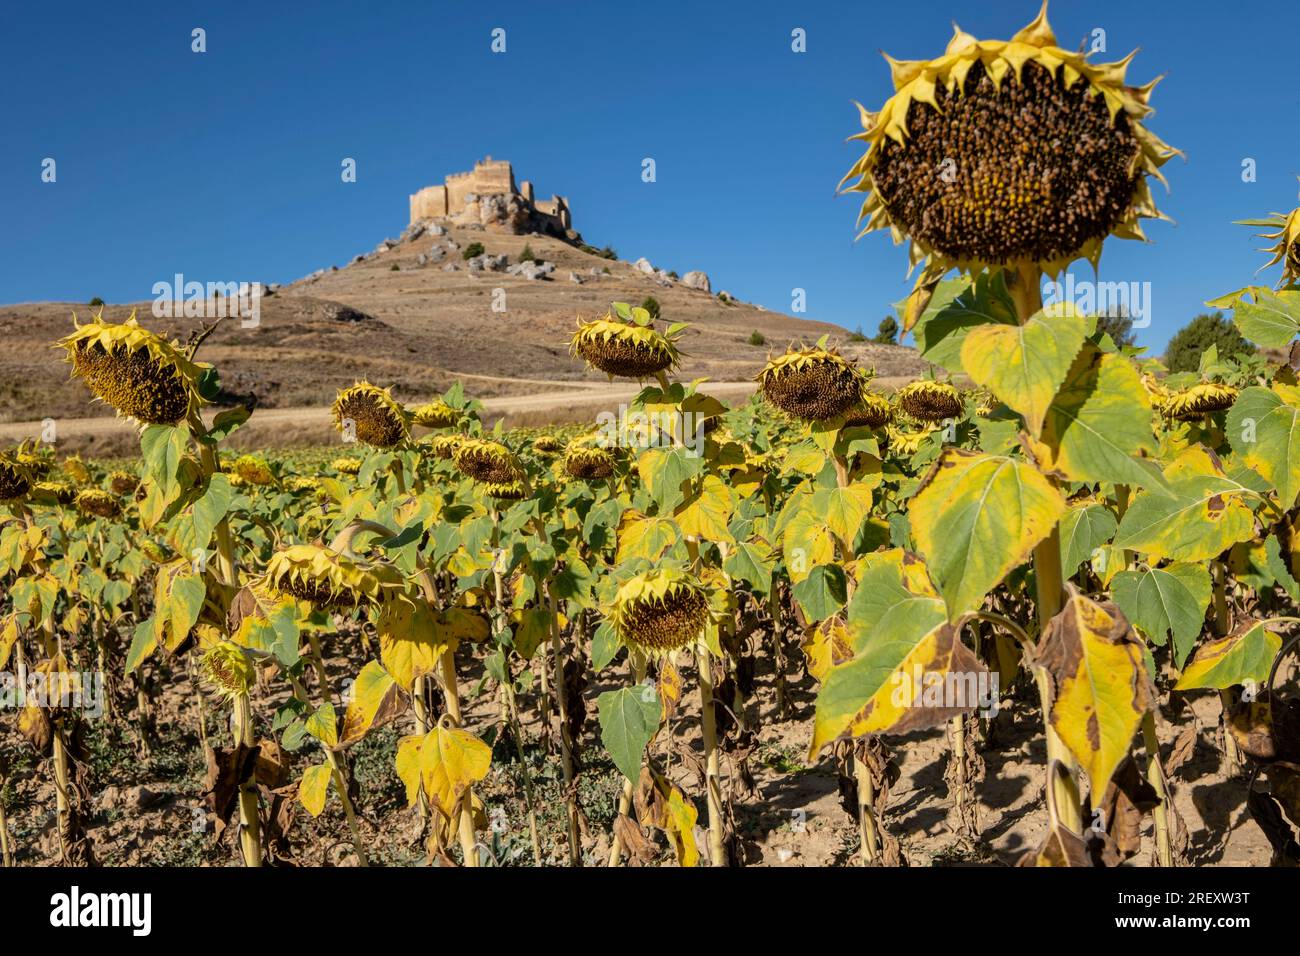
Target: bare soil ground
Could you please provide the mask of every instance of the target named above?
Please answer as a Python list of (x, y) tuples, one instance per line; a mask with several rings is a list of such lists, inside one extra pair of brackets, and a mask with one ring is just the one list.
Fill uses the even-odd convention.
[[(156, 727), (148, 755), (139, 750), (132, 686), (122, 685), (115, 697), (118, 719), (88, 721), (83, 734), (88, 833), (99, 862), (118, 865), (231, 865), (237, 855), (229, 836), (219, 845), (200, 803), (204, 767), (199, 732), (201, 719), (212, 742), (230, 744), (221, 706), (201, 693), (184, 658), (149, 666)], [(978, 747), (986, 772), (977, 787), (979, 840), (963, 839), (943, 776), (952, 752), (942, 729), (886, 738), (901, 769), (881, 824), (899, 843), (908, 866), (1012, 865), (1044, 836), (1046, 815), (1042, 791), (1044, 755), (1042, 728), (1032, 693), (1014, 692)], [(858, 832), (841, 796), (841, 782), (829, 753), (807, 758), (815, 686), (799, 673), (795, 635), (789, 632), (785, 649), (792, 664), (789, 715), (778, 714), (769, 655), (759, 658), (757, 687), (742, 713), (755, 738), (726, 752), (722, 766), (746, 866), (840, 866), (857, 864)], [(1223, 767), (1216, 695), (1192, 696), (1190, 711), (1177, 717), (1179, 727), (1197, 724), (1193, 756), (1173, 774), (1175, 804), (1188, 830), (1186, 866), (1268, 865), (1270, 847), (1245, 808), (1246, 780)], [(372, 863), (415, 866), (425, 860), (418, 812), (409, 808), (392, 763), (397, 741), (414, 728), (409, 711), (348, 752)], [(460, 661), (467, 725), (495, 744), (491, 774), (478, 789), (494, 825), (487, 842), (500, 865), (532, 865), (521, 769), (515, 747), (498, 736), (499, 706), (494, 692), (473, 696), (484, 672), (465, 654)], [(53, 788), (46, 759), (39, 758), (6, 720), (0, 723), (0, 747), (10, 759), (10, 780), (3, 790), (20, 865), (41, 865), (57, 859)], [(625, 662), (616, 662), (595, 676), (587, 668), (579, 795), (585, 819), (583, 853), (586, 865), (602, 865), (609, 854), (609, 833), (622, 780), (599, 744), (595, 697), (630, 680)], [(546, 747), (534, 697), (520, 697), (530, 769), (538, 790), (539, 819), (545, 863), (565, 862), (564, 785), (555, 749)], [(656, 763), (694, 800), (705, 825), (698, 692), (688, 664), (681, 708), (650, 747)], [(342, 813), (334, 797), (315, 821), (297, 806), (287, 862), (303, 865), (356, 865)], [(343, 623), (332, 643), (329, 674), (336, 686), (356, 674), (367, 658), (352, 624)], [(260, 734), (266, 735), (274, 707), (285, 695), (276, 680), (253, 699)], [(1154, 853), (1150, 816), (1143, 823), (1143, 848), (1129, 865), (1148, 865)], [(1157, 722), (1166, 757), (1177, 734), (1164, 715)], [(306, 749), (293, 756), (295, 776), (321, 756)], [(656, 835), (660, 865), (672, 865), (673, 857), (661, 835)], [(747, 776), (753, 780), (753, 792), (743, 793)]]

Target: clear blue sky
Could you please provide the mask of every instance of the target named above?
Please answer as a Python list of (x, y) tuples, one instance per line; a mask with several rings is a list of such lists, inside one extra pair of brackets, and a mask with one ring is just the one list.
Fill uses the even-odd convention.
[[(705, 268), (718, 289), (787, 312), (794, 287), (807, 290), (807, 316), (869, 331), (908, 288), (905, 253), (879, 233), (854, 243), (855, 197), (833, 195), (836, 182), (857, 156), (855, 99), (876, 107), (890, 92), (881, 48), (902, 59), (938, 55), (948, 40), (952, 18), (978, 37), (1005, 38), (1036, 14), (1037, 1), (780, 2), (496, 3), (372, 2), (9, 3), (0, 37), (0, 264), (0, 301), (147, 299), (154, 283), (180, 271), (193, 279), (287, 281), (350, 258), (405, 226), (408, 194), (487, 154), (506, 159), (544, 195), (567, 194), (584, 239), (680, 272)], [(1156, 349), (1210, 297), (1247, 284), (1262, 261), (1249, 230), (1229, 223), (1297, 204), (1300, 2), (1280, 0), (1230, 4), (1208, 0), (1056, 0), (1050, 14), (1061, 44), (1072, 49), (1097, 26), (1106, 30), (1109, 60), (1142, 46), (1130, 80), (1168, 74), (1155, 95), (1152, 128), (1189, 157), (1166, 166), (1172, 192), (1156, 196), (1178, 225), (1151, 224), (1152, 245), (1112, 240), (1102, 260), (1102, 279), (1152, 282), (1153, 325), (1139, 339)], [(342, 158), (356, 158), (359, 182), (340, 182)], [(208, 53), (190, 52), (192, 28), (206, 28)], [(39, 180), (44, 157), (57, 159), (57, 183)], [(1241, 182), (1244, 157), (1258, 161), (1258, 182)], [(640, 181), (644, 157), (657, 161), (657, 183)], [(806, 30), (807, 53), (791, 52), (791, 30)], [(492, 54), (490, 33), (505, 28), (506, 53)]]

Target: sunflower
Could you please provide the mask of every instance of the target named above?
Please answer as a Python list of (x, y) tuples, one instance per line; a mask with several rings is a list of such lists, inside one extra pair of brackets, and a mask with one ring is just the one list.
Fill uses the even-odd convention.
[(1185, 389), (1166, 394), (1160, 406), (1161, 412), (1167, 416), (1183, 421), (1193, 421), (1209, 413), (1227, 410), (1233, 406), (1239, 391), (1231, 386), (1214, 382), (1202, 382)]
[(803, 422), (814, 422), (832, 419), (846, 412), (861, 400), (864, 377), (855, 364), (839, 355), (835, 349), (827, 350), (820, 344), (811, 348), (791, 350), (769, 361), (757, 377), (765, 400), (788, 415)]
[(483, 493), (489, 497), (503, 501), (513, 501), (522, 500), (527, 497), (527, 489), (522, 481), (517, 480), (509, 483), (486, 483), (481, 486)]
[(385, 594), (403, 588), (404, 582), (401, 574), (393, 566), (362, 561), (340, 554), (320, 545), (308, 544), (291, 546), (273, 554), (258, 584), (278, 593), (287, 594), (322, 608), (345, 608), (379, 601)]
[(230, 466), (230, 471), (248, 484), (260, 486), (275, 485), (276, 479), (268, 463), (263, 459), (257, 456), (246, 454), (238, 457)]
[(534, 451), (540, 454), (553, 454), (562, 450), (564, 446), (562, 442), (557, 436), (544, 434), (536, 437), (532, 442), (532, 447)]
[(33, 447), (30, 442), (25, 441), (16, 450), (15, 454), (19, 462), (24, 465), (35, 479), (45, 479), (53, 469), (54, 464), (52, 451), (48, 448)]
[(292, 492), (310, 492), (315, 493), (321, 489), (319, 480), (313, 477), (307, 476), (292, 476), (287, 479), (286, 486)]
[(937, 429), (932, 425), (925, 425), (919, 429), (910, 430), (895, 426), (889, 426), (886, 431), (889, 450), (894, 454), (901, 457), (909, 458), (917, 453), (927, 438)]
[(359, 459), (348, 457), (342, 457), (332, 460), (330, 467), (340, 474), (351, 475), (355, 475), (359, 473), (362, 463)]
[(26, 496), (34, 483), (34, 478), (28, 468), (21, 462), (16, 454), (0, 452), (0, 502), (16, 501)]
[(625, 644), (652, 655), (665, 654), (688, 646), (703, 636), (712, 618), (710, 594), (703, 584), (683, 571), (674, 568), (660, 567), (639, 574), (620, 585), (606, 615)]
[(460, 412), (439, 399), (416, 407), (410, 411), (412, 423), (424, 427), (437, 429), (452, 427), (459, 421)]
[(119, 499), (114, 495), (99, 489), (85, 489), (77, 494), (74, 502), (76, 507), (84, 515), (109, 519), (117, 517), (121, 512), (121, 505)]
[(962, 410), (960, 396), (956, 388), (950, 384), (931, 381), (917, 381), (909, 384), (898, 390), (895, 397), (898, 404), (911, 418), (924, 422), (936, 422), (961, 416)]
[(1275, 244), (1264, 250), (1274, 256), (1263, 268), (1268, 268), (1279, 263), (1283, 263), (1283, 272), (1278, 284), (1280, 288), (1300, 281), (1300, 207), (1287, 214), (1275, 213), (1266, 219), (1252, 220), (1244, 220), (1239, 224), (1268, 228), (1276, 231), (1261, 233), (1260, 238), (1275, 240)]
[(523, 467), (515, 456), (506, 446), (494, 441), (483, 439), (464, 439), (455, 450), (454, 461), (457, 468), (464, 475), (478, 482), (495, 485), (509, 485), (521, 480), (524, 475)]
[(71, 483), (59, 481), (48, 481), (35, 483), (31, 488), (30, 495), (32, 500), (40, 504), (65, 506), (73, 503), (77, 496), (77, 489)]
[(597, 480), (607, 478), (612, 475), (616, 464), (616, 458), (610, 450), (587, 444), (575, 444), (567, 449), (563, 463), (564, 470), (572, 477), (585, 480)]
[(443, 460), (452, 460), (457, 450), (466, 440), (465, 436), (458, 434), (445, 434), (436, 436), (429, 443), (431, 450), (436, 457)]
[(889, 424), (893, 416), (893, 408), (888, 400), (877, 393), (868, 391), (864, 389), (860, 401), (844, 414), (844, 426), (849, 427), (864, 427), (875, 429)]
[(138, 546), (141, 552), (152, 561), (158, 564), (166, 564), (175, 559), (175, 553), (167, 546), (148, 536), (139, 539)]
[(643, 321), (624, 321), (612, 311), (600, 319), (580, 324), (570, 343), (570, 354), (581, 357), (592, 367), (610, 376), (639, 379), (649, 377), (674, 367), (681, 358), (676, 343), (677, 334), (656, 332), (646, 310), (630, 309), (628, 314)]
[(86, 484), (94, 481), (93, 476), (83, 460), (77, 454), (64, 459), (62, 466), (63, 471), (75, 482), (81, 484)]
[(114, 495), (125, 496), (134, 494), (140, 482), (138, 477), (122, 471), (115, 471), (109, 475), (109, 486)]
[(176, 342), (170, 342), (140, 326), (133, 313), (124, 324), (107, 323), (99, 316), (59, 341), (56, 346), (65, 348), (73, 368), (73, 375), (82, 379), (98, 399), (113, 407), (119, 415), (146, 424), (173, 425), (196, 413), (203, 401), (198, 383), (210, 366), (190, 362)]
[(1155, 81), (1139, 88), (1126, 85), (1125, 73), (1133, 55), (1113, 63), (1089, 63), (1084, 53), (1061, 49), (1046, 19), (1046, 2), (1037, 18), (1008, 41), (980, 41), (956, 28), (944, 55), (931, 61), (889, 61), (895, 92), (876, 114), (858, 106), (867, 150), (840, 183), (849, 191), (867, 193), (859, 218), (863, 234), (888, 227), (897, 243), (909, 238), (912, 264), (926, 263), (924, 279), (934, 280), (953, 267), (973, 273), (987, 266), (1032, 262), (1054, 274), (1079, 256), (1095, 262), (1107, 235), (1143, 240), (1141, 218), (1162, 218), (1151, 196), (1147, 176), (1164, 181), (1159, 168), (1177, 153), (1142, 124), (1152, 111), (1148, 103)]
[(201, 668), (205, 681), (220, 696), (231, 699), (247, 695), (256, 678), (255, 666), (251, 657), (243, 648), (233, 642), (222, 640), (211, 645), (201, 658)]
[(352, 434), (356, 440), (376, 448), (391, 448), (405, 441), (409, 434), (408, 415), (401, 405), (392, 398), (388, 389), (382, 389), (363, 381), (339, 392), (331, 410), (336, 429), (342, 433), (346, 432), (348, 422), (352, 423), (354, 430)]

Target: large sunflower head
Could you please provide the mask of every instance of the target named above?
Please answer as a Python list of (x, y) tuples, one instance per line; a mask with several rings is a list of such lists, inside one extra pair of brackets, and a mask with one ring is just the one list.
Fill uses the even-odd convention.
[(86, 489), (76, 494), (75, 505), (83, 515), (108, 519), (116, 518), (121, 512), (121, 504), (118, 497), (100, 489)]
[(675, 342), (681, 329), (661, 333), (656, 331), (649, 313), (642, 308), (632, 308), (617, 302), (612, 310), (603, 317), (590, 322), (579, 322), (579, 328), (570, 340), (570, 354), (581, 357), (592, 367), (612, 377), (642, 379), (673, 368), (681, 358)]
[(380, 601), (384, 595), (403, 588), (404, 582), (400, 573), (390, 565), (361, 561), (314, 544), (301, 544), (288, 547), (273, 554), (259, 584), (277, 593), (287, 594), (321, 608), (341, 609)]
[(392, 398), (388, 389), (383, 389), (363, 381), (339, 392), (332, 407), (332, 415), (336, 429), (342, 433), (346, 432), (348, 422), (352, 423), (354, 439), (375, 448), (391, 448), (405, 441), (409, 434), (408, 415), (401, 405)]
[(460, 442), (454, 453), (454, 463), (461, 473), (477, 482), (494, 485), (510, 485), (521, 480), (524, 475), (523, 467), (514, 454), (504, 444), (486, 439), (468, 438)]
[(6, 452), (0, 452), (0, 502), (9, 502), (24, 498), (29, 492), (36, 481), (28, 467), (20, 461), (17, 454)]
[(539, 454), (548, 455), (561, 451), (565, 447), (560, 438), (554, 435), (546, 434), (542, 434), (533, 439), (531, 445), (532, 449)]
[(362, 467), (362, 463), (360, 459), (349, 457), (342, 457), (334, 459), (329, 466), (339, 474), (348, 475), (357, 475)]
[(820, 344), (811, 348), (794, 349), (769, 360), (757, 378), (764, 396), (769, 403), (793, 418), (806, 422), (815, 422), (833, 419), (847, 411), (860, 401), (863, 388), (863, 376), (857, 366), (833, 349), (828, 350)]
[(1279, 263), (1283, 263), (1283, 271), (1279, 283), (1280, 287), (1300, 282), (1300, 206), (1288, 214), (1274, 213), (1266, 219), (1254, 220), (1245, 220), (1242, 224), (1272, 229), (1274, 231), (1261, 233), (1261, 238), (1274, 240), (1274, 244), (1263, 251), (1271, 253), (1273, 257), (1263, 268), (1268, 268)]
[(77, 484), (86, 484), (92, 482), (94, 477), (84, 461), (77, 454), (64, 459), (61, 466), (65, 474)]
[(921, 422), (937, 422), (961, 416), (962, 406), (959, 391), (950, 384), (923, 380), (910, 383), (896, 392), (896, 401), (908, 416)]
[(486, 483), (481, 486), (483, 493), (487, 496), (500, 501), (519, 501), (527, 497), (527, 488), (520, 479), (509, 483)]
[(200, 391), (200, 378), (211, 367), (191, 362), (175, 342), (170, 342), (140, 326), (134, 314), (123, 324), (112, 324), (98, 317), (59, 341), (58, 346), (65, 348), (75, 376), (83, 380), (98, 399), (113, 407), (119, 415), (146, 424), (174, 425), (196, 411), (204, 401)]
[(445, 402), (440, 400), (435, 400), (410, 409), (411, 419), (414, 424), (424, 427), (437, 429), (452, 427), (459, 421), (460, 413)]
[(980, 41), (956, 28), (945, 53), (934, 60), (890, 61), (895, 93), (876, 114), (859, 107), (867, 150), (841, 182), (850, 191), (867, 193), (859, 215), (863, 233), (888, 228), (897, 244), (910, 238), (912, 263), (927, 262), (927, 274), (940, 274), (954, 267), (969, 271), (1017, 263), (1035, 263), (1053, 274), (1080, 256), (1096, 261), (1107, 235), (1144, 239), (1138, 220), (1160, 216), (1149, 191), (1148, 175), (1164, 180), (1158, 169), (1177, 152), (1142, 125), (1152, 111), (1148, 103), (1155, 82), (1139, 87), (1127, 86), (1125, 74), (1132, 55), (1114, 63), (1089, 63), (1084, 53), (1061, 49), (1046, 19), (1046, 2), (1037, 18), (1008, 41)]
[(704, 635), (712, 615), (709, 592), (698, 580), (675, 568), (659, 567), (634, 576), (619, 587), (607, 615), (622, 640), (630, 646), (652, 655), (662, 655), (688, 646)]
[(573, 443), (566, 451), (563, 463), (564, 470), (572, 477), (584, 480), (598, 480), (607, 478), (613, 474), (616, 464), (616, 459), (612, 450), (585, 443)]
[(1164, 395), (1159, 407), (1162, 414), (1183, 421), (1194, 421), (1209, 413), (1228, 410), (1234, 404), (1239, 391), (1231, 386), (1216, 382), (1202, 382), (1185, 389), (1169, 392)]

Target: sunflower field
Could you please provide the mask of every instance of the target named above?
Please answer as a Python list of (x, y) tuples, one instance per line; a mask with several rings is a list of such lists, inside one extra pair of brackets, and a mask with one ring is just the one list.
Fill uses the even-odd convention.
[[(1300, 701), (1294, 652), (1300, 627), (1300, 352), (1300, 211), (1258, 220), (1284, 273), (1276, 287), (1250, 286), (1215, 299), (1246, 337), (1283, 357), (1226, 359), (1209, 350), (1195, 373), (1176, 373), (1097, 330), (1097, 317), (1042, 301), (1042, 282), (1159, 216), (1148, 184), (1176, 152), (1147, 128), (1153, 85), (1128, 85), (1129, 60), (1102, 64), (1059, 47), (1044, 14), (1007, 41), (980, 41), (958, 30), (934, 61), (889, 62), (896, 92), (878, 111), (861, 110), (863, 154), (840, 185), (865, 195), (860, 223), (909, 244), (919, 279), (899, 314), (933, 373), (890, 391), (826, 340), (794, 345), (755, 369), (755, 397), (732, 408), (676, 375), (685, 328), (623, 303), (580, 325), (568, 344), (574, 361), (644, 386), (624, 416), (594, 426), (504, 430), (460, 387), (412, 408), (367, 381), (340, 391), (332, 409), (340, 445), (295, 453), (234, 453), (224, 445), (251, 416), (243, 407), (212, 412), (220, 371), (202, 360), (202, 337), (172, 342), (136, 324), (89, 319), (58, 343), (88, 394), (139, 424), (139, 460), (102, 464), (27, 444), (0, 454), (0, 664), (48, 697), (0, 714), (0, 829), (5, 866), (43, 859), (84, 866), (103, 854), (87, 830), (104, 722), (146, 761), (167, 757), (191, 776), (198, 863), (739, 866), (753, 861), (754, 829), (806, 824), (785, 807), (767, 809), (753, 770), (762, 761), (831, 768), (848, 827), (837, 863), (904, 866), (911, 836), (896, 825), (900, 760), (922, 740), (934, 744), (932, 766), (909, 777), (914, 792), (944, 808), (954, 841), (971, 860), (1045, 866), (1189, 865), (1203, 839), (1181, 814), (1179, 768), (1209, 747), (1277, 865), (1300, 865)], [(1014, 747), (1034, 766), (1025, 845), (994, 852), (983, 819), (989, 762)], [(68, 704), (90, 672), (105, 675), (103, 715)], [(196, 728), (183, 749), (159, 730), (162, 710)], [(777, 724), (795, 745), (775, 757), (759, 742)], [(42, 786), (53, 806), (44, 843), (39, 820)]]

